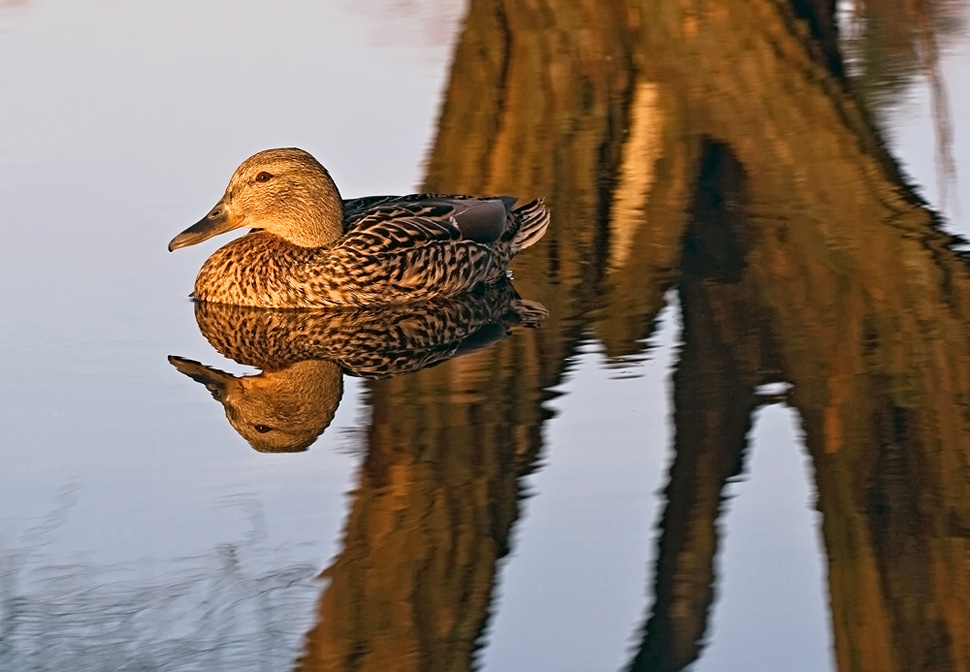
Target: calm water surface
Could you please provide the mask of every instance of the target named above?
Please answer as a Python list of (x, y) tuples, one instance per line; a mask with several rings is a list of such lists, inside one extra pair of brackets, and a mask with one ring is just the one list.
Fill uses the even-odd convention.
[[(0, 185), (5, 242), (0, 248), (0, 356), (5, 363), (0, 391), (0, 669), (319, 670), (854, 670), (967, 669), (970, 589), (964, 570), (970, 527), (970, 381), (970, 273), (913, 189), (945, 214), (945, 230), (968, 234), (970, 51), (963, 4), (931, 2), (914, 16), (867, 15), (841, 43), (849, 65), (834, 57), (823, 26), (811, 43), (774, 2), (730, 3), (710, 15), (672, 3), (663, 17), (635, 5), (552, 2), (542, 15), (494, 3), (394, 2), (312, 4), (37, 2), (0, 2)], [(260, 148), (304, 146), (329, 167), (345, 197), (418, 190), (546, 196), (555, 216), (548, 236), (513, 264), (516, 291), (549, 311), (539, 325), (510, 317), (500, 298), (464, 309), (482, 321), (458, 326), (460, 343), (418, 345), (394, 365), (378, 370), (359, 351), (338, 346), (363, 327), (336, 319), (197, 310), (186, 296), (214, 241), (169, 255), (166, 242), (212, 207), (237, 163)], [(288, 444), (248, 443), (226, 419), (263, 412), (266, 403), (303, 414)], [(951, 113), (934, 117), (933, 76), (916, 59), (911, 25), (926, 23)], [(257, 410), (218, 404), (243, 383), (254, 385)], [(401, 316), (377, 314), (367, 324), (388, 333)], [(939, 146), (935, 133), (949, 122), (954, 136)]]

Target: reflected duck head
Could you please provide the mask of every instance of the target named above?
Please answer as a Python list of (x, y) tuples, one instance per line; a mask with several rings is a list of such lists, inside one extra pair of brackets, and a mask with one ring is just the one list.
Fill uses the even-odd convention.
[(261, 151), (244, 161), (235, 171), (221, 200), (198, 222), (173, 238), (169, 245), (169, 251), (199, 243), (217, 235), (243, 227), (268, 231), (300, 247), (322, 247), (331, 245), (343, 235), (343, 204), (338, 190), (327, 170), (309, 153), (297, 148), (281, 148)]
[(258, 452), (301, 452), (306, 450), (331, 423), (342, 396), (342, 375), (338, 367), (330, 361), (310, 360), (296, 363), (276, 371), (267, 371), (256, 375), (236, 376), (182, 357), (170, 356), (169, 361), (177, 370), (205, 386), (216, 400), (223, 405), (226, 416), (233, 428)]

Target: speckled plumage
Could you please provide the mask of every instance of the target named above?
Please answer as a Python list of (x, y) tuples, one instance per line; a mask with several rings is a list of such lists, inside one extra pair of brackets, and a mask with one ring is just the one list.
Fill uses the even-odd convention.
[(299, 361), (324, 359), (334, 361), (348, 374), (371, 378), (381, 378), (419, 370), (487, 345), (504, 337), (512, 326), (537, 327), (548, 313), (540, 303), (521, 299), (506, 279), (496, 283), (456, 297), (440, 298), (416, 305), (398, 305), (352, 310), (319, 309), (302, 311), (272, 310), (209, 302), (196, 302), (195, 313), (200, 331), (216, 350), (239, 363), (265, 370), (279, 370)]
[(200, 331), (220, 353), (240, 363), (263, 370), (257, 375), (236, 376), (182, 357), (170, 356), (169, 361), (180, 371), (203, 384), (222, 405), (230, 424), (259, 452), (288, 452), (306, 449), (331, 422), (341, 399), (343, 373), (375, 379), (416, 371), (474, 351), (501, 340), (514, 325), (537, 327), (547, 313), (541, 304), (520, 299), (506, 279), (456, 297), (434, 299), (425, 303), (350, 310), (276, 310), (200, 301), (194, 306)]
[(307, 153), (295, 148), (262, 151), (244, 162), (233, 176), (223, 198), (204, 219), (172, 240), (170, 249), (194, 244), (219, 233), (243, 226), (256, 230), (219, 248), (204, 264), (196, 279), (194, 296), (201, 301), (276, 308), (304, 308), (401, 304), (460, 294), (503, 277), (514, 254), (540, 239), (549, 224), (549, 213), (539, 199), (514, 209), (511, 197), (481, 198), (432, 194), (342, 200), (328, 172)]

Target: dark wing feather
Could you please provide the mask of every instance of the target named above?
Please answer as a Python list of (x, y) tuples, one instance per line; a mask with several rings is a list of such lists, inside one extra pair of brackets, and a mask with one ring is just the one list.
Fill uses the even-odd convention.
[(375, 214), (389, 219), (398, 218), (423, 217), (438, 220), (452, 219), (464, 239), (484, 244), (496, 242), (506, 230), (510, 212), (516, 201), (514, 197), (506, 196), (487, 198), (433, 194), (413, 194), (406, 196), (375, 196), (344, 201), (345, 217), (345, 233), (355, 228), (358, 222)]
[(492, 263), (492, 251), (486, 246), (465, 238), (454, 217), (446, 214), (446, 205), (422, 204), (421, 211), (435, 216), (415, 215), (411, 209), (395, 203), (370, 208), (366, 214), (353, 222), (351, 228), (329, 256), (335, 272), (344, 286), (355, 285), (362, 292), (380, 287), (388, 299), (392, 295), (398, 300), (416, 300), (440, 294), (458, 293), (468, 290), (489, 277)]
[(459, 201), (455, 201), (451, 204), (454, 210), (453, 216), (464, 238), (481, 243), (491, 243), (498, 240), (506, 229), (511, 205), (510, 207), (504, 200), (497, 198), (491, 199), (470, 199)]
[(353, 246), (365, 253), (382, 253), (394, 250), (436, 242), (458, 241), (462, 238), (462, 234), (455, 220), (446, 212), (430, 213), (435, 216), (419, 215), (406, 208), (402, 208), (395, 205), (387, 205), (370, 209), (361, 217), (352, 223), (340, 246)]

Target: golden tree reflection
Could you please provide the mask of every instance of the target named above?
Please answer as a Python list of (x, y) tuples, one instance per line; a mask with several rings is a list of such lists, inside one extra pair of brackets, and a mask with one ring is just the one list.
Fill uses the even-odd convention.
[(455, 55), (424, 187), (431, 191), (547, 196), (554, 220), (545, 239), (515, 260), (516, 285), (551, 309), (547, 326), (433, 370), (370, 385), (371, 424), (367, 458), (359, 476), (342, 551), (325, 575), (330, 579), (300, 669), (470, 669), (489, 614), (497, 567), (518, 514), (521, 480), (541, 453), (542, 408), (585, 328), (591, 328), (612, 357), (639, 351), (675, 281), (684, 311), (684, 346), (675, 376), (675, 451), (660, 535), (653, 605), (629, 665), (633, 670), (678, 670), (696, 660), (708, 627), (724, 484), (740, 467), (761, 383), (789, 381), (816, 477), (837, 663), (840, 670), (970, 669), (970, 579), (966, 571), (970, 520), (970, 274), (933, 217), (907, 186), (842, 72), (830, 2), (721, 2), (615, 3), (472, 0)]

